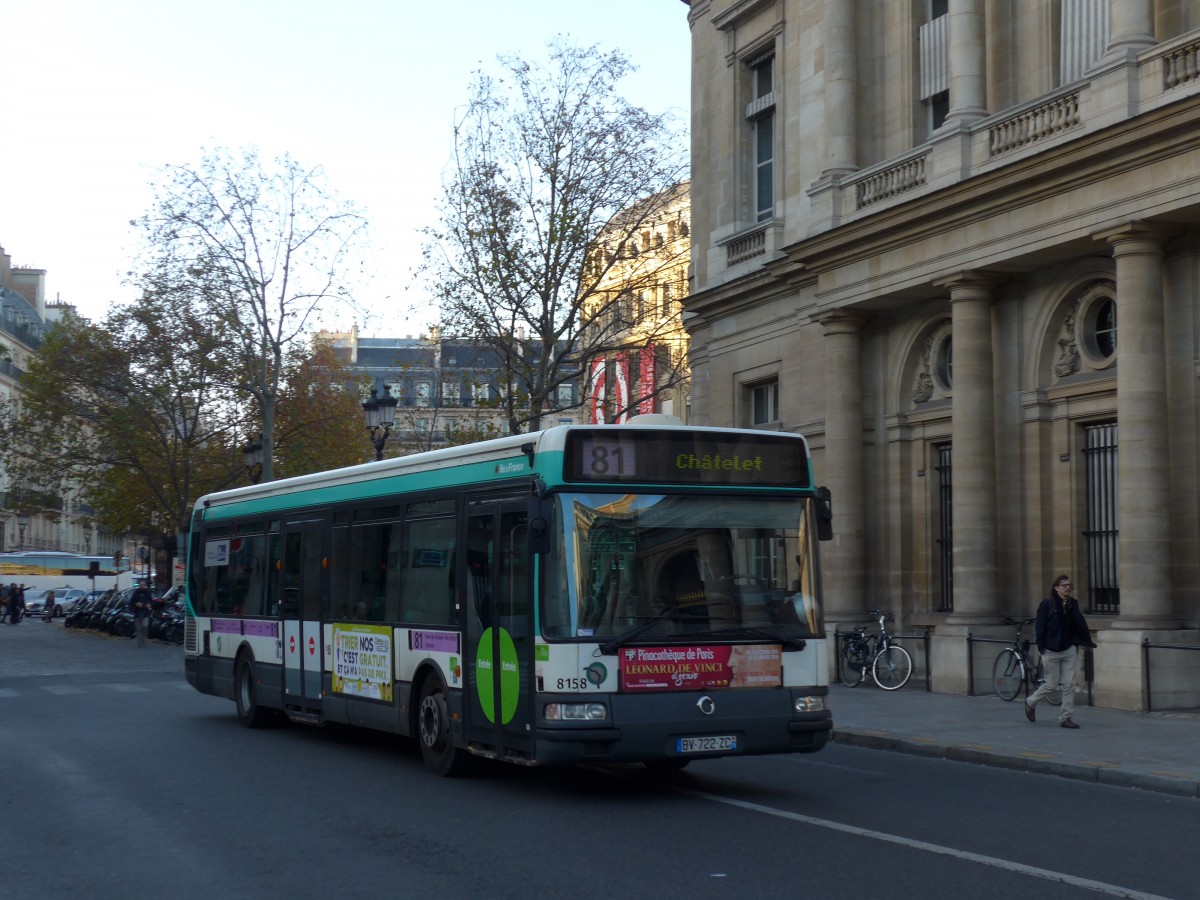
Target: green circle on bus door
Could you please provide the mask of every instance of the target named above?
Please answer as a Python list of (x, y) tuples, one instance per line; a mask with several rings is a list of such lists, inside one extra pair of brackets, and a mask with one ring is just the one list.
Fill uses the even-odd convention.
[[(519, 669), (515, 645), (507, 630), (498, 628), (501, 710), (501, 722), (508, 725), (515, 713), (519, 697)], [(476, 654), (476, 677), (478, 700), (488, 722), (495, 722), (496, 661), (494, 657), (492, 628), (488, 627), (481, 635)]]
[(500, 676), (502, 715), (502, 723), (506, 725), (512, 721), (518, 704), (520, 684), (517, 653), (513, 639), (505, 629), (501, 628), (499, 632), (500, 650)]

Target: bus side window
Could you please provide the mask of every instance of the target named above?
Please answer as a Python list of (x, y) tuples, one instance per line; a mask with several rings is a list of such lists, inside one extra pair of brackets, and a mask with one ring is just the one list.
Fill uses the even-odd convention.
[(455, 530), (456, 520), (452, 518), (438, 518), (407, 522), (407, 539), (402, 563), (401, 622), (437, 625), (449, 625), (454, 623), (451, 573), (454, 560)]
[(350, 528), (343, 525), (332, 530), (330, 580), (330, 616), (335, 619), (347, 619), (352, 618), (350, 606), (351, 545)]

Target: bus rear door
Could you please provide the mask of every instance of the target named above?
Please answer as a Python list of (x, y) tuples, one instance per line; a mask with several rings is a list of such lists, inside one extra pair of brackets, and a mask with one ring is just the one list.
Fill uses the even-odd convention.
[(467, 736), (470, 743), (481, 745), (498, 755), (528, 756), (532, 747), (531, 710), (531, 677), (533, 653), (533, 631), (527, 501), (474, 503), (468, 505), (466, 553), (460, 555), (460, 583), (466, 585), (467, 640), (465, 653)]

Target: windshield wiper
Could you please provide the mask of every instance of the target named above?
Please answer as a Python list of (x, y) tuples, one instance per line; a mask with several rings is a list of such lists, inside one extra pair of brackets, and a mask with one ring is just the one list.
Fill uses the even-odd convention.
[(672, 607), (600, 645), (599, 650), (602, 655), (612, 655), (627, 642), (650, 630), (659, 623), (666, 621), (675, 621), (679, 622), (700, 620), (709, 621), (710, 617), (706, 614), (693, 611), (680, 607)]

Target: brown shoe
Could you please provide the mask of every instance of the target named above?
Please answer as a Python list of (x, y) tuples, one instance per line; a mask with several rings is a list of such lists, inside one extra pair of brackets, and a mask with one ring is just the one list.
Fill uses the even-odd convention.
[(1026, 702), (1023, 704), (1026, 718), (1031, 722), (1036, 722), (1036, 717), (1035, 708)]
[(1070, 729), (1077, 729), (1080, 727), (1069, 718), (1060, 721), (1060, 727)]

